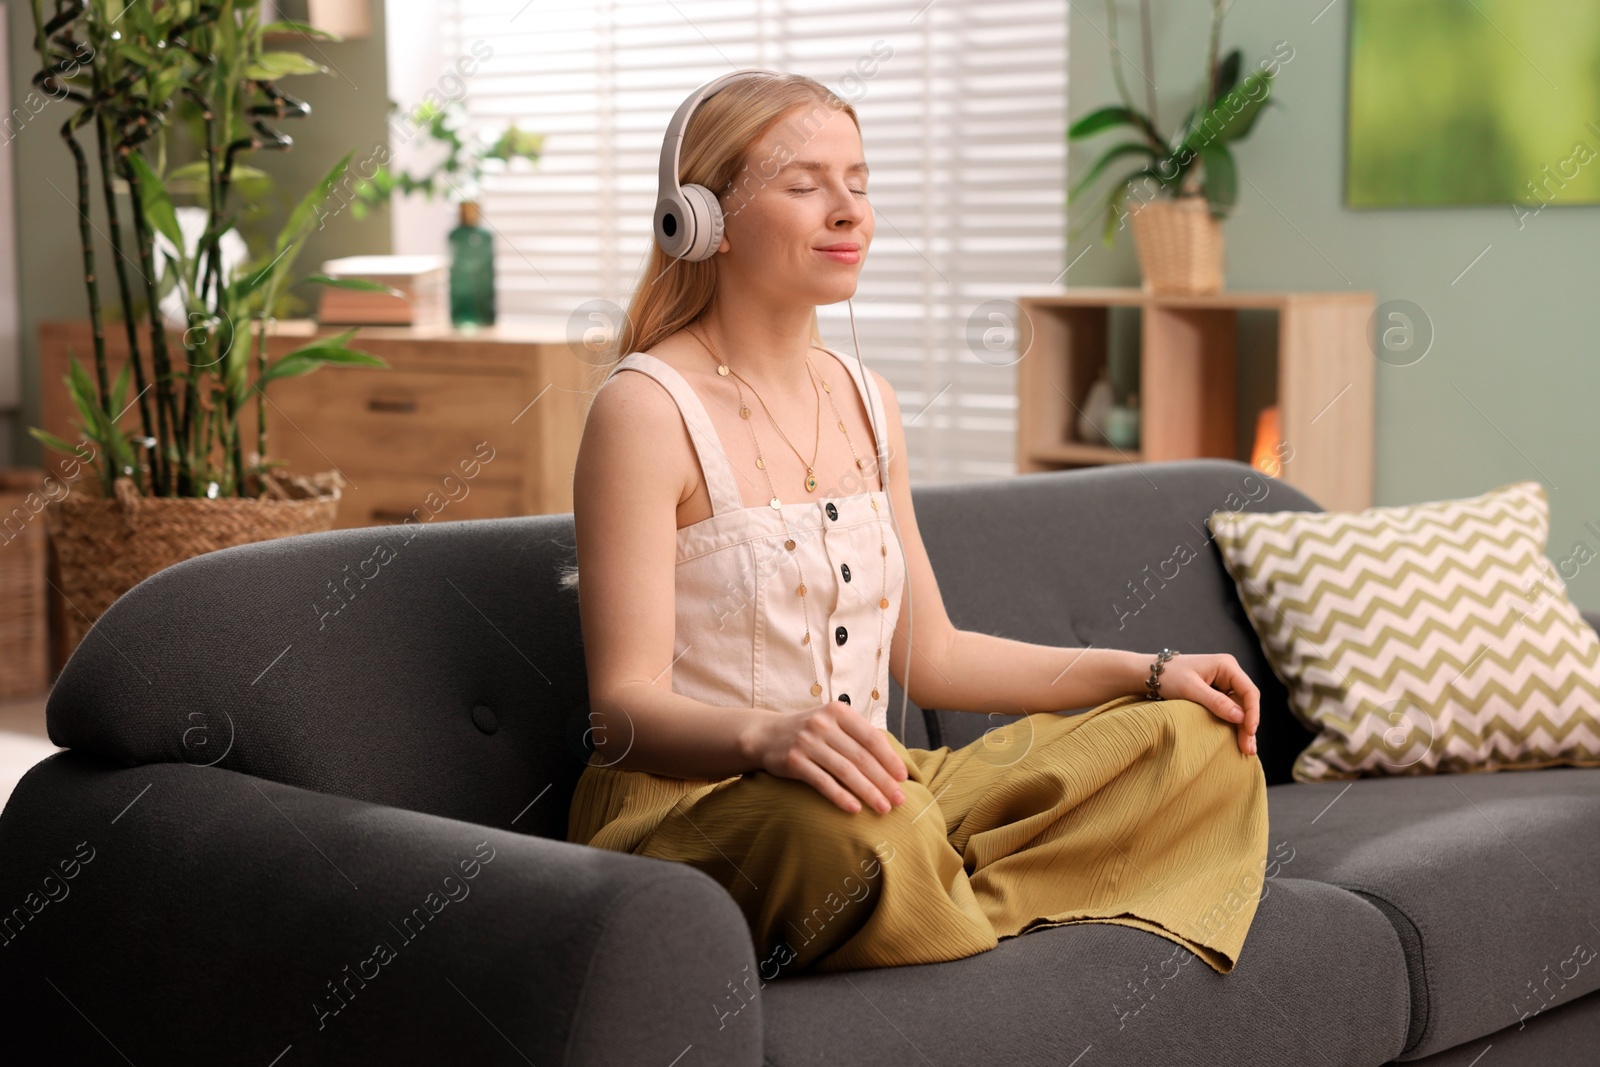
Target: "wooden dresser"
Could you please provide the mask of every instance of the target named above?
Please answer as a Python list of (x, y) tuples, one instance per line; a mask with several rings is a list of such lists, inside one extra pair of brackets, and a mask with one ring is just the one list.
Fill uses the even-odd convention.
[[(578, 357), (566, 340), (564, 321), (501, 325), (468, 333), (443, 328), (361, 327), (350, 345), (384, 359), (390, 367), (325, 366), (307, 375), (275, 381), (265, 389), (269, 458), (288, 461), (291, 474), (338, 469), (347, 481), (335, 526), (345, 528), (399, 523), (414, 513), (419, 521), (448, 521), (571, 511), (573, 471), (593, 366)], [(67, 441), (78, 441), (77, 414), (64, 385), (70, 349), (93, 374), (91, 334), (87, 322), (44, 322), (40, 328), (42, 425)], [(269, 342), (270, 359), (341, 328), (299, 320), (278, 323)], [(108, 369), (112, 378), (126, 361), (126, 339), (120, 327), (107, 331)], [(256, 402), (240, 420), (248, 452), (255, 441)], [(122, 425), (133, 430), (141, 425), (136, 405), (123, 414)], [(147, 338), (140, 338), (148, 368)]]

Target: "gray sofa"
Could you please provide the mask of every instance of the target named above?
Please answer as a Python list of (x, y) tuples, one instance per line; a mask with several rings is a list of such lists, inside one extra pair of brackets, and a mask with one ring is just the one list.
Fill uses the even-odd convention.
[[(1203, 525), (1211, 509), (1317, 509), (1307, 497), (1234, 461), (1203, 460), (1110, 467), (913, 491), (922, 531), (956, 625), (1042, 643), (1233, 652), (1264, 692), (1260, 754), (1271, 789), (1267, 885), (1237, 968), (1226, 977), (1175, 954), (1173, 942), (1127, 926), (1081, 925), (1039, 930), (967, 959), (936, 965), (764, 980), (738, 907), (710, 878), (687, 866), (565, 843), (566, 810), (585, 750), (586, 684), (575, 595), (557, 587), (557, 564), (574, 556), (571, 514), (339, 531), (248, 545), (188, 560), (141, 583), (99, 621), (67, 665), (47, 704), (50, 738), (66, 748), (26, 774), (0, 818), (0, 1004), (8, 1063), (385, 1063), (741, 1065), (1048, 1064), (1578, 1065), (1600, 1061), (1600, 816), (1600, 770), (1559, 769), (1305, 785), (1288, 774), (1308, 736), (1292, 717)], [(977, 714), (914, 711), (901, 734), (896, 689), (889, 724), (909, 746), (964, 745), (997, 720)], [(1160, 568), (1181, 541), (1199, 552), (1182, 570)]]

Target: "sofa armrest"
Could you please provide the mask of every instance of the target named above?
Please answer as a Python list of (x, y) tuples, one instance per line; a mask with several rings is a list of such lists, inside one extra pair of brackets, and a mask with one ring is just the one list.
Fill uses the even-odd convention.
[(27, 1062), (111, 1062), (109, 1044), (133, 1062), (199, 1062), (223, 1057), (269, 1063), (293, 1047), (292, 1063), (670, 1063), (692, 1045), (695, 1064), (760, 1064), (762, 1032), (753, 946), (739, 906), (710, 877), (687, 865), (622, 854), (319, 793), (227, 770), (168, 763), (125, 768), (70, 750), (48, 758), (24, 776), (0, 818), (0, 998), (8, 1010), (7, 1047)]
[(1600, 631), (1600, 611), (1580, 611), (1580, 613), (1585, 620), (1598, 631)]

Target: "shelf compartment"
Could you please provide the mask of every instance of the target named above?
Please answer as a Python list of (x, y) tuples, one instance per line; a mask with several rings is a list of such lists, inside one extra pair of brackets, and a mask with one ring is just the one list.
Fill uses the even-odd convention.
[[(1276, 407), (1283, 454), (1276, 475), (1329, 509), (1353, 511), (1371, 506), (1373, 493), (1375, 369), (1370, 334), (1375, 295), (1370, 292), (1229, 292), (1193, 297), (1154, 295), (1132, 288), (1044, 288), (1018, 294), (1018, 376), (1017, 471), (1029, 473), (1108, 463), (1215, 457), (1250, 463), (1258, 417), (1265, 408)], [(1120, 321), (1125, 316), (1138, 327), (1140, 447), (1126, 450), (1074, 440), (1076, 416), (1101, 368), (1127, 369)]]
[(1231, 309), (1153, 305), (1146, 309), (1140, 355), (1141, 451), (1153, 461), (1205, 457), (1236, 458), (1236, 424), (1237, 322)]

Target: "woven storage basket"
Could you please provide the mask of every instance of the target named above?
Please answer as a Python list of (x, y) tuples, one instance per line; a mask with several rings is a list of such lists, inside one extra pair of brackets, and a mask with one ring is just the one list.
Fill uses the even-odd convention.
[(345, 481), (336, 470), (305, 477), (284, 477), (273, 471), (266, 478), (264, 496), (233, 498), (143, 497), (127, 477), (117, 478), (113, 499), (76, 494), (47, 507), (47, 520), (60, 575), (65, 608), (63, 659), (77, 646), (92, 624), (118, 598), (151, 574), (192, 557), (231, 546), (332, 529)]
[(36, 696), (50, 688), (50, 669), (46, 570), (47, 562), (45, 470), (29, 468), (0, 469), (0, 700)]
[(1223, 286), (1224, 245), (1221, 225), (1210, 213), (1204, 196), (1145, 201), (1131, 213), (1130, 220), (1142, 274), (1142, 287), (1146, 292), (1177, 295), (1201, 295), (1219, 292)]

